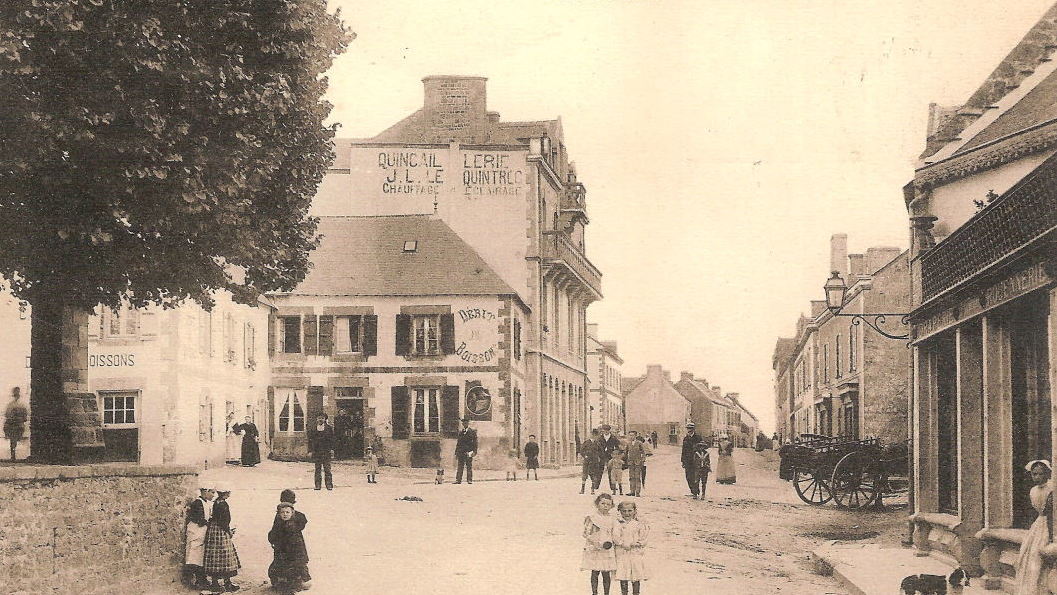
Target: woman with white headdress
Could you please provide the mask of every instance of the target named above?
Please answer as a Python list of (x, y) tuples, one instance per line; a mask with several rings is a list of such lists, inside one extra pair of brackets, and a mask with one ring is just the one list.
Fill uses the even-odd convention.
[(1016, 567), (1016, 582), (1014, 591), (1015, 595), (1033, 595), (1044, 592), (1041, 585), (1043, 578), (1042, 569), (1043, 563), (1041, 551), (1051, 541), (1053, 500), (1053, 487), (1050, 482), (1052, 468), (1048, 460), (1032, 460), (1024, 468), (1030, 473), (1033, 485), (1029, 493), (1030, 500), (1038, 515), (1022, 542)]
[(185, 570), (188, 581), (192, 587), (204, 587), (207, 581), (204, 568), (205, 545), (208, 522), (212, 515), (212, 501), (215, 495), (212, 485), (207, 483), (201, 483), (199, 489), (200, 495), (191, 502), (187, 509), (186, 522), (185, 561)]

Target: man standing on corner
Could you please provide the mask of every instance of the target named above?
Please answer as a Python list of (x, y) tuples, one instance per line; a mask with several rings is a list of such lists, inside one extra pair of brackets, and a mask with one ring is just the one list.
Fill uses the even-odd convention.
[(472, 485), (473, 473), (473, 458), (478, 447), (478, 443), (476, 430), (470, 427), (470, 419), (465, 416), (462, 420), (463, 427), (458, 436), (455, 451), (457, 461), (456, 484), (462, 483), (463, 472), (465, 467), (467, 483)]
[(686, 479), (687, 483), (690, 488), (692, 496), (697, 496), (699, 488), (696, 484), (696, 472), (694, 466), (694, 452), (696, 444), (704, 440), (701, 436), (696, 434), (694, 422), (690, 422), (685, 425), (687, 431), (682, 443), (681, 463), (684, 469)]
[(332, 468), (331, 463), (334, 455), (335, 443), (335, 435), (333, 427), (327, 423), (328, 416), (322, 412), (317, 415), (317, 424), (308, 431), (308, 447), (309, 453), (315, 465), (314, 475), (315, 489), (321, 490), (321, 471), (325, 478), (327, 490), (333, 490)]

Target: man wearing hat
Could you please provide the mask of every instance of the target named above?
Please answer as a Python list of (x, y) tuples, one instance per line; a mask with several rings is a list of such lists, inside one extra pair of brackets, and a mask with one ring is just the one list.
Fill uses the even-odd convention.
[(333, 490), (333, 483), (331, 462), (333, 458), (336, 445), (334, 429), (327, 422), (328, 417), (326, 413), (320, 412), (317, 416), (317, 424), (308, 431), (308, 451), (315, 465), (314, 474), (315, 490), (321, 490), (321, 471), (325, 478), (327, 490)]
[(697, 476), (694, 465), (694, 452), (697, 444), (703, 441), (703, 437), (697, 434), (695, 430), (695, 424), (689, 421), (686, 425), (686, 432), (682, 444), (681, 463), (684, 469), (686, 480), (691, 491), (691, 495), (695, 497), (699, 494), (699, 488), (697, 480)]
[(465, 467), (467, 483), (472, 485), (473, 469), (473, 458), (478, 447), (478, 440), (476, 430), (470, 427), (470, 418), (465, 416), (462, 420), (462, 428), (458, 435), (455, 450), (457, 465), (456, 479), (454, 483), (458, 484), (462, 483), (463, 472)]
[(604, 424), (600, 426), (601, 434), (601, 444), (603, 452), (602, 462), (606, 462), (611, 458), (613, 452), (622, 450), (620, 441), (616, 436), (612, 434), (612, 427), (608, 424)]
[(216, 495), (212, 485), (202, 482), (199, 487), (200, 495), (191, 502), (187, 509), (186, 524), (185, 559), (185, 574), (193, 587), (204, 587), (207, 583), (204, 567), (205, 548), (207, 527), (212, 511), (212, 501)]

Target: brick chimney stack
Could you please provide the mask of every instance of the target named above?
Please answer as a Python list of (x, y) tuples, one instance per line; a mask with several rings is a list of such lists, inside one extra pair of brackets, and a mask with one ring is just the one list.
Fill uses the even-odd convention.
[(830, 270), (840, 273), (841, 277), (847, 279), (848, 275), (848, 259), (847, 234), (841, 233), (831, 235)]
[(694, 379), (694, 374), (690, 372), (683, 371), (680, 375), (680, 380), (683, 381), (693, 381)]

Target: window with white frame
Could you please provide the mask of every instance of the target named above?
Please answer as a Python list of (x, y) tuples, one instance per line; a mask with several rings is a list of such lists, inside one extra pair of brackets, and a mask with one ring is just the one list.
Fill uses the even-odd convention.
[(334, 347), (335, 353), (361, 353), (363, 350), (363, 317), (358, 315), (353, 316), (337, 316), (335, 319), (335, 326)]
[(102, 403), (103, 422), (105, 426), (111, 427), (116, 426), (129, 426), (137, 423), (136, 408), (137, 392), (105, 392), (100, 394)]
[(413, 398), (412, 417), (412, 428), (414, 434), (431, 434), (440, 432), (440, 410), (439, 406), (440, 388), (413, 388), (412, 393)]
[(414, 315), (412, 321), (412, 330), (413, 334), (412, 351), (413, 355), (434, 355), (440, 353), (440, 330), (439, 326), (440, 318), (438, 315)]
[(276, 389), (276, 409), (277, 414), (276, 425), (278, 432), (288, 434), (305, 432), (305, 412), (304, 408), (305, 398), (305, 390), (288, 390)]
[(134, 336), (139, 333), (139, 311), (126, 306), (123, 306), (117, 309), (104, 308), (102, 312), (102, 326), (105, 336), (112, 337)]

